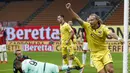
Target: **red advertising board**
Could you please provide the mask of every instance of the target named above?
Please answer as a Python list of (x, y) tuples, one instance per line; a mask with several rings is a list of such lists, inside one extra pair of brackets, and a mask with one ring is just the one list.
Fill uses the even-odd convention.
[(55, 40), (59, 40), (60, 38), (60, 37), (55, 35), (59, 34), (60, 30), (59, 32), (59, 26), (43, 26), (45, 27), (39, 26), (26, 26), (24, 27), (13, 27), (15, 28), (11, 27), (6, 28), (7, 34), (7, 36), (8, 40), (13, 41), (21, 41), (19, 40), (26, 41), (31, 41), (34, 40), (32, 41), (37, 40), (43, 41), (41, 40), (47, 41), (51, 39)]

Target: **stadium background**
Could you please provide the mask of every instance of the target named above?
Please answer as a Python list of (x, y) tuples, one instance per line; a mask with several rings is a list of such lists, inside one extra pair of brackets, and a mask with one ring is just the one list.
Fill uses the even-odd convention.
[[(58, 33), (59, 28), (59, 24), (56, 19), (57, 17), (57, 15), (61, 14), (65, 15), (65, 20), (67, 21), (71, 20), (74, 22), (74, 26), (77, 30), (78, 34), (80, 32), (80, 28), (81, 28), (78, 23), (71, 18), (65, 7), (65, 4), (69, 2), (72, 4), (72, 8), (77, 12), (82, 19), (86, 20), (89, 14), (94, 13), (95, 13), (100, 16), (106, 25), (114, 32), (120, 37), (123, 38), (123, 13), (124, 7), (123, 9), (124, 4), (124, 0), (0, 0), (0, 21), (3, 25), (3, 26), (8, 28), (6, 29), (11, 29), (11, 28), (15, 30), (15, 36), (17, 36), (15, 38), (10, 40), (7, 44), (8, 52), (8, 60), (9, 60), (8, 64), (0, 64), (0, 73), (13, 73), (12, 70), (12, 64), (14, 57), (13, 51), (16, 49), (21, 49), (24, 51), (28, 51), (23, 53), (37, 60), (50, 62), (53, 63), (60, 65), (62, 64), (61, 57), (60, 48), (58, 47), (58, 50), (56, 47), (60, 45), (59, 40), (59, 38), (55, 39), (57, 38), (50, 36), (52, 39), (48, 38), (42, 39), (35, 39), (30, 36), (29, 35), (29, 39), (26, 39), (22, 40), (19, 38), (17, 38), (18, 35), (21, 34), (22, 31), (18, 32), (20, 33), (16, 33), (19, 29), (21, 30), (27, 29), (27, 30), (31, 29), (35, 29), (37, 30), (42, 27), (45, 28), (49, 27), (50, 29), (51, 30), (49, 35), (52, 34), (53, 30), (51, 29), (58, 29), (57, 32)], [(117, 42), (108, 42), (110, 50), (111, 50), (114, 61), (115, 71), (115, 73), (122, 73), (122, 49), (122, 45)], [(24, 47), (26, 45), (31, 46), (29, 45), (36, 46), (43, 46), (47, 45), (48, 46), (53, 46), (51, 47), (46, 47), (46, 50), (39, 50), (37, 47), (37, 50), (32, 48), (29, 50), (25, 50)], [(87, 56), (87, 65), (85, 71), (85, 73), (95, 73), (96, 71), (95, 69), (90, 67), (89, 64), (89, 53)], [(77, 54), (80, 59), (81, 59), (81, 51), (82, 50), (78, 49), (79, 53)], [(49, 40), (53, 40), (54, 44), (53, 45), (47, 44), (51, 41)], [(130, 27), (129, 29), (129, 40), (130, 38)], [(13, 36), (9, 33), (11, 32), (7, 32), (9, 36)], [(46, 31), (44, 36), (48, 35)], [(20, 36), (18, 37), (23, 37), (24, 35)], [(76, 73), (78, 73), (78, 71), (73, 72)], [(31, 32), (28, 34), (31, 35)], [(129, 41), (129, 45), (130, 47), (130, 43)], [(130, 60), (130, 59), (128, 60), (129, 62)]]

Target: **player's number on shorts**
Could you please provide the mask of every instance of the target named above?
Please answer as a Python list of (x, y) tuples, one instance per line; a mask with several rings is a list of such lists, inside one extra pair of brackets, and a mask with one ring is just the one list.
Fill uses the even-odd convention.
[(30, 64), (36, 66), (37, 64), (37, 62), (33, 60), (29, 62)]

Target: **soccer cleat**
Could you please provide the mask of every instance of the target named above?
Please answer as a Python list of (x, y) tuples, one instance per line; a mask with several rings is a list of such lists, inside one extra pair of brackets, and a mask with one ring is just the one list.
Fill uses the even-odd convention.
[(2, 63), (6, 63), (5, 64), (9, 62), (5, 61)]
[(81, 70), (80, 68), (80, 73), (83, 73), (84, 71), (84, 66)]
[(3, 61), (0, 61), (0, 63), (3, 63)]
[(79, 70), (82, 69), (78, 66), (74, 66), (70, 69), (74, 69)]
[(72, 71), (68, 70), (64, 73), (72, 73), (70, 72)]
[(81, 68), (80, 71), (80, 73), (83, 73), (84, 71), (84, 66), (86, 65), (83, 65), (79, 68)]

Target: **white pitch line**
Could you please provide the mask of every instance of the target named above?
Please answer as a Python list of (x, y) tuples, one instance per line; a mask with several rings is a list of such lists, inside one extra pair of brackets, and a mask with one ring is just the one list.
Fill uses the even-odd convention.
[(7, 69), (5, 70), (0, 70), (1, 71), (9, 71), (14, 69)]

